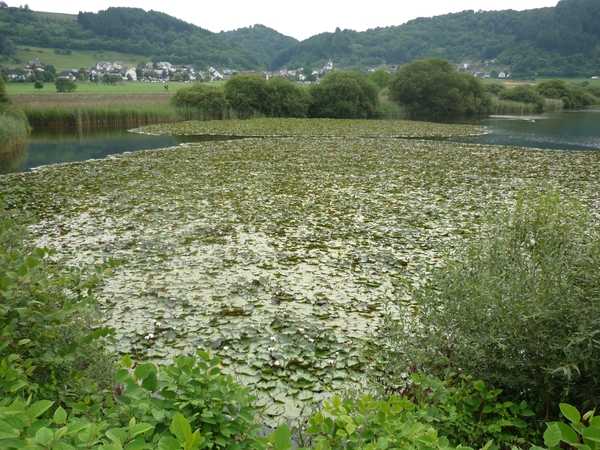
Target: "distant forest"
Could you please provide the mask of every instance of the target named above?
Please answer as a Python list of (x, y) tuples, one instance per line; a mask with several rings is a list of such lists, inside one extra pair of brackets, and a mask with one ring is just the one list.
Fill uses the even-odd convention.
[(154, 61), (166, 60), (174, 64), (194, 64), (200, 71), (211, 65), (234, 69), (268, 69), (320, 67), (331, 58), (337, 67), (362, 68), (384, 64), (397, 65), (432, 56), (444, 58), (456, 63), (464, 62), (475, 63), (493, 60), (496, 66), (503, 66), (516, 77), (549, 76), (592, 76), (600, 73), (600, 0), (561, 0), (556, 7), (521, 11), (468, 11), (429, 18), (419, 18), (398, 26), (373, 29), (363, 32), (337, 29), (334, 33), (323, 33), (300, 42), (262, 25), (225, 32), (214, 33), (159, 12), (132, 8), (112, 8), (96, 13), (79, 13), (78, 17), (33, 12), (27, 8), (8, 7), (0, 1), (0, 50), (5, 56), (13, 44), (63, 49), (115, 50), (137, 54)]
[(553, 8), (544, 8), (518, 12), (513, 10), (484, 12), (468, 11), (429, 18), (419, 18), (399, 26), (373, 29), (363, 32), (337, 29), (334, 33), (319, 34), (292, 46), (278, 54), (271, 63), (271, 68), (319, 65), (331, 58), (340, 66), (371, 66), (381, 64), (401, 64), (428, 57), (440, 57), (456, 63), (494, 60), (517, 76), (584, 76), (598, 75), (600, 71), (600, 0), (562, 0)]

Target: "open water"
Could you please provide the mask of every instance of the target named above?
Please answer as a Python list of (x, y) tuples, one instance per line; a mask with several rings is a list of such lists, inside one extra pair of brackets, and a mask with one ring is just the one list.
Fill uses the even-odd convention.
[[(3, 158), (0, 162), (0, 174), (14, 172), (27, 172), (44, 165), (104, 158), (112, 154), (177, 146), (182, 143), (233, 139), (228, 136), (153, 136), (131, 133), (124, 129), (47, 129), (34, 132), (27, 147), (21, 151), (15, 152), (11, 159)], [(451, 141), (560, 150), (577, 150), (600, 151), (600, 109), (579, 111), (564, 111), (534, 115), (519, 116), (515, 115), (493, 116), (445, 120), (446, 123), (467, 123), (485, 126), (487, 130), (486, 135), (453, 137)]]

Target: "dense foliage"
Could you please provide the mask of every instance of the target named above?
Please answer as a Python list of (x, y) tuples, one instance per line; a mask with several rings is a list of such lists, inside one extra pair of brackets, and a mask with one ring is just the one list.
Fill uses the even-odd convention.
[(467, 11), (428, 18), (419, 18), (398, 26), (372, 29), (364, 32), (337, 29), (334, 33), (322, 33), (292, 46), (280, 53), (273, 61), (272, 68), (287, 67), (292, 68), (310, 64), (314, 66), (323, 65), (330, 57), (340, 66), (391, 64), (404, 64), (414, 60), (434, 56), (457, 62), (468, 61), (495, 60), (495, 64), (509, 66), (514, 76), (532, 76), (536, 73), (541, 76), (596, 76), (599, 64), (598, 44), (600, 37), (600, 4), (594, 0), (562, 0), (553, 8), (544, 8), (518, 12), (513, 10), (499, 11)]
[(564, 107), (568, 109), (579, 108), (600, 103), (593, 95), (580, 86), (568, 85), (561, 80), (549, 80), (539, 83), (536, 87), (537, 92), (546, 98), (559, 99), (563, 101)]
[(423, 60), (417, 60), (403, 66), (389, 85), (389, 98), (406, 107), (411, 114), (441, 115), (472, 114), (488, 112), (491, 105), (491, 95), (487, 92), (484, 84), (470, 74), (456, 72), (450, 62), (437, 58), (430, 58)]
[(278, 117), (301, 118), (307, 117), (309, 105), (311, 100), (307, 89), (301, 86), (292, 83), (280, 77), (274, 77), (267, 81), (266, 92), (266, 97), (264, 101), (264, 111), (267, 117)]
[(30, 129), (27, 118), (22, 109), (14, 105), (11, 98), (7, 93), (3, 79), (0, 76), (0, 153), (8, 153), (24, 145)]
[(504, 392), (508, 398), (526, 398), (540, 418), (557, 417), (559, 402), (567, 399), (574, 404), (588, 408), (596, 406), (600, 387), (597, 376), (600, 348), (596, 336), (600, 314), (599, 297), (600, 244), (598, 223), (584, 206), (575, 201), (562, 199), (552, 188), (532, 189), (520, 193), (512, 210), (493, 217), (484, 230), (485, 239), (473, 241), (468, 249), (446, 267), (435, 271), (431, 285), (417, 293), (415, 314), (401, 315), (389, 343), (393, 347), (398, 373), (403, 363), (428, 370), (441, 364), (471, 373)]
[(221, 118), (225, 109), (229, 106), (223, 88), (203, 83), (194, 83), (191, 87), (178, 90), (171, 99), (171, 103), (178, 107), (190, 107), (199, 108), (205, 111), (211, 116), (217, 119)]
[(23, 8), (8, 7), (0, 9), (0, 43), (8, 39), (23, 45), (55, 48), (61, 51), (78, 50), (108, 51), (112, 50), (137, 54), (144, 58), (150, 58), (154, 61), (168, 61), (174, 64), (193, 64), (203, 71), (211, 65), (225, 65), (233, 69), (255, 69), (265, 66), (258, 57), (243, 49), (222, 39), (217, 34), (156, 11), (147, 11), (137, 8), (116, 7), (94, 13), (81, 12), (71, 19), (64, 16), (33, 12)]
[(230, 108), (235, 116), (245, 118), (257, 116), (287, 118), (372, 118), (377, 115), (379, 87), (357, 72), (335, 72), (327, 75), (320, 84), (312, 85), (309, 90), (304, 86), (292, 83), (280, 77), (274, 77), (267, 81), (262, 76), (254, 74), (235, 75), (225, 83), (224, 88), (198, 85), (181, 89), (173, 96), (172, 103), (176, 106), (189, 106), (215, 112), (214, 118), (222, 117), (221, 111), (225, 108)]
[(378, 95), (379, 87), (373, 82), (365, 78), (365, 76), (358, 72), (346, 71), (348, 72), (333, 72), (326, 75), (319, 84), (311, 85), (310, 92), (312, 99), (309, 111), (310, 117), (321, 118), (329, 118), (368, 119), (376, 116), (379, 103)]
[(268, 27), (256, 23), (255, 25), (230, 31), (221, 31), (218, 36), (231, 44), (246, 50), (257, 57), (261, 63), (268, 67), (270, 66), (273, 59), (278, 53), (298, 42), (296, 39), (282, 34)]
[(528, 85), (522, 85), (509, 89), (503, 89), (498, 92), (498, 98), (502, 100), (509, 100), (522, 103), (535, 104), (535, 112), (542, 112), (544, 107), (545, 99), (537, 90)]
[(55, 85), (57, 92), (71, 92), (77, 89), (77, 85), (74, 81), (67, 78), (60, 78), (56, 80)]
[(458, 63), (493, 60), (497, 69), (509, 67), (513, 77), (556, 76), (595, 76), (600, 65), (599, 40), (600, 6), (596, 0), (562, 0), (553, 8), (543, 8), (524, 11), (468, 11), (429, 18), (419, 18), (402, 25), (368, 30), (364, 32), (337, 29), (332, 33), (321, 33), (300, 43), (262, 25), (216, 34), (155, 11), (146, 12), (135, 8), (112, 8), (96, 13), (80, 13), (76, 20), (32, 11), (27, 8), (0, 7), (0, 46), (4, 55), (13, 55), (17, 44), (56, 48), (61, 51), (84, 49), (97, 51), (114, 50), (129, 52), (157, 61), (167, 60), (176, 64), (194, 64), (199, 69), (220, 65), (235, 69), (321, 67), (331, 58), (338, 67), (376, 66), (382, 64), (404, 64), (417, 59), (438, 57)]

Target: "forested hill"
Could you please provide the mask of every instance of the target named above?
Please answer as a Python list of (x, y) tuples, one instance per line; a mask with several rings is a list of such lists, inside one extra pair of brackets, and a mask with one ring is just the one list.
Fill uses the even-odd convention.
[[(234, 69), (259, 69), (267, 66), (256, 55), (222, 38), (217, 34), (156, 11), (146, 11), (136, 8), (112, 8), (96, 13), (81, 13), (77, 16), (33, 12), (29, 8), (0, 7), (0, 47), (8, 40), (17, 45), (54, 48), (62, 50), (90, 50), (99, 51), (110, 50), (136, 54), (155, 61), (168, 61), (174, 64), (193, 64), (200, 68), (206, 68), (210, 65), (223, 66)], [(1, 53), (6, 54), (5, 49), (0, 48)]]
[(272, 61), (271, 68), (313, 66), (319, 66), (331, 57), (337, 66), (356, 66), (386, 64), (401, 64), (417, 59), (433, 56), (444, 58), (454, 62), (476, 62), (493, 59), (517, 75), (580, 76), (598, 75), (600, 64), (600, 0), (562, 0), (553, 8), (543, 8), (519, 12), (511, 10), (482, 12), (468, 11), (429, 18), (419, 18), (399, 26), (373, 29), (363, 32), (337, 29), (334, 33), (325, 33), (314, 36), (283, 51)]
[(81, 13), (77, 16), (34, 12), (27, 7), (8, 7), (5, 2), (0, 2), (0, 53), (10, 56), (16, 45), (70, 50), (117, 51), (139, 55), (141, 60), (168, 61), (174, 64), (193, 64), (199, 69), (206, 69), (210, 65), (239, 70), (245, 69), (319, 67), (331, 58), (336, 67), (356, 67), (375, 66), (383, 63), (400, 65), (413, 60), (433, 56), (444, 58), (456, 63), (465, 62), (472, 64), (495, 59), (494, 66), (509, 70), (515, 76), (594, 76), (600, 69), (600, 0), (560, 0), (556, 7), (521, 11), (468, 11), (429, 18), (419, 18), (398, 26), (372, 29), (364, 32), (337, 29), (334, 33), (322, 33), (301, 42), (261, 25), (226, 32), (214, 33), (162, 13), (134, 8), (112, 8), (96, 13)]
[(231, 31), (221, 31), (218, 35), (227, 41), (240, 47), (256, 55), (261, 61), (266, 63), (270, 67), (273, 59), (276, 55), (298, 42), (295, 38), (284, 35), (275, 30), (259, 24), (256, 25)]

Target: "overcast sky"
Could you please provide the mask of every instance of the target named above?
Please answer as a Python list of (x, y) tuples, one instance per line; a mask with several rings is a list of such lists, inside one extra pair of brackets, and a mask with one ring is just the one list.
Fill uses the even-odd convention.
[(85, 1), (63, 0), (28, 0), (20, 2), (12, 0), (5, 0), (9, 6), (17, 6), (27, 4), (32, 10), (76, 14), (80, 11), (95, 12), (114, 6), (138, 7), (143, 9), (159, 11), (194, 24), (214, 32), (226, 31), (258, 24), (262, 24), (294, 38), (301, 40), (323, 32), (333, 32), (337, 27), (362, 31), (372, 28), (399, 25), (417, 17), (428, 17), (466, 10), (490, 10), (507, 9), (524, 10), (552, 6), (556, 6), (558, 0), (389, 0), (371, 2), (363, 0), (305, 0), (301, 1), (261, 0), (223, 0), (217, 1), (179, 0), (97, 0)]

